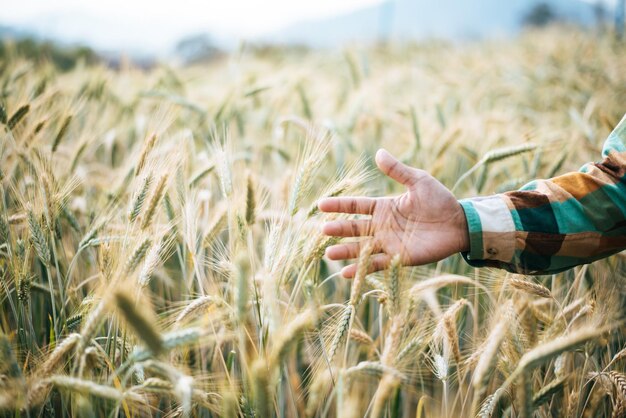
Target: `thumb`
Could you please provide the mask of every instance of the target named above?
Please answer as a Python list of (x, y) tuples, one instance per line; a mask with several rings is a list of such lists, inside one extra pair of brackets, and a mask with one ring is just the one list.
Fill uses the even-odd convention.
[(385, 150), (381, 148), (377, 152), (375, 158), (376, 163), (381, 172), (396, 181), (410, 188), (415, 184), (417, 176), (414, 169), (402, 163)]

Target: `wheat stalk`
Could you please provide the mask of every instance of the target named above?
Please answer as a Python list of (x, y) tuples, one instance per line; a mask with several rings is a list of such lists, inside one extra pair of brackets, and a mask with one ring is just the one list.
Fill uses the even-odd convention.
[(360, 251), (356, 272), (352, 282), (350, 300), (350, 305), (356, 306), (361, 295), (361, 290), (367, 274), (369, 266), (369, 260), (373, 250), (373, 246), (371, 242), (363, 244)]
[(492, 328), (486, 340), (487, 342), (478, 358), (478, 361), (474, 370), (472, 381), (476, 394), (475, 395), (475, 402), (479, 401), (487, 386), (489, 377), (492, 371), (497, 358), (498, 351), (506, 335), (507, 331), (506, 324), (501, 322)]
[(532, 151), (538, 147), (534, 144), (522, 144), (519, 145), (492, 150), (487, 153), (469, 170), (460, 177), (451, 189), (453, 191), (467, 178), (479, 168), (508, 158)]
[(400, 279), (401, 259), (399, 254), (394, 256), (391, 260), (389, 267), (389, 291), (390, 311), (392, 316), (396, 315), (402, 310), (400, 305), (401, 301), (400, 295), (401, 287)]
[(52, 145), (52, 149), (51, 149), (53, 153), (57, 150), (58, 146), (62, 140), (65, 136), (68, 130), (73, 117), (72, 115), (68, 115), (64, 120), (54, 140)]
[[(193, 344), (197, 342), (206, 334), (204, 330), (197, 328), (188, 328), (167, 333), (162, 335), (161, 342), (164, 351), (170, 351), (177, 348)], [(155, 354), (149, 346), (147, 347), (139, 347), (134, 350), (129, 359), (136, 362), (143, 362)]]
[(156, 329), (152, 321), (141, 311), (137, 309), (136, 305), (131, 298), (129, 298), (127, 294), (121, 291), (117, 291), (114, 296), (117, 306), (124, 316), (128, 324), (133, 328), (135, 332), (146, 344), (153, 355), (158, 355), (164, 351), (163, 341), (160, 334)]
[(142, 184), (135, 198), (132, 206), (128, 216), (130, 221), (132, 222), (139, 216), (153, 179), (153, 175), (147, 175), (143, 180)]
[(295, 317), (276, 338), (274, 346), (268, 360), (269, 368), (271, 369), (277, 365), (284, 357), (287, 351), (294, 343), (297, 337), (314, 326), (317, 320), (317, 315), (314, 309), (308, 309)]
[(530, 369), (562, 353), (573, 349), (589, 341), (597, 338), (608, 330), (604, 328), (589, 327), (577, 330), (571, 334), (558, 337), (539, 345), (522, 356), (517, 370), (521, 370)]
[(133, 272), (141, 262), (150, 248), (152, 244), (152, 240), (149, 238), (145, 238), (135, 249), (131, 254), (127, 260), (124, 269), (125, 273), (129, 274)]
[(315, 173), (320, 168), (323, 158), (326, 154), (329, 147), (330, 139), (328, 136), (318, 137), (318, 134), (311, 128), (308, 134), (307, 143), (295, 177), (290, 196), (288, 206), (288, 213), (293, 216), (299, 210), (301, 202), (310, 190)]
[(187, 318), (200, 312), (207, 309), (209, 306), (214, 305), (221, 306), (222, 302), (214, 296), (206, 295), (195, 299), (184, 308), (175, 319), (175, 324), (180, 324), (186, 320)]
[(372, 417), (383, 417), (385, 413), (385, 406), (388, 400), (399, 386), (402, 379), (393, 374), (386, 373), (381, 380), (376, 392), (372, 409)]
[(168, 243), (161, 240), (158, 244), (152, 245), (150, 249), (145, 258), (144, 264), (139, 275), (138, 282), (141, 287), (146, 287), (149, 283), (155, 270), (164, 257), (163, 256), (164, 248), (167, 248)]
[(491, 418), (496, 411), (496, 407), (499, 405), (502, 395), (505, 394), (505, 390), (503, 388), (499, 388), (493, 393), (486, 397), (480, 409), (477, 414), (477, 418)]
[(14, 129), (30, 111), (30, 104), (25, 104), (18, 108), (14, 113), (8, 120), (6, 124), (9, 129)]
[(510, 278), (508, 281), (511, 286), (517, 289), (530, 294), (544, 298), (553, 298), (550, 290), (540, 284), (531, 282), (530, 281), (514, 278)]
[(50, 266), (51, 254), (47, 239), (41, 227), (39, 222), (37, 221), (32, 209), (29, 209), (27, 213), (28, 215), (28, 222), (31, 235), (31, 238), (37, 254), (42, 263), (47, 267)]
[(249, 173), (247, 177), (246, 200), (246, 210), (245, 219), (247, 225), (254, 225), (256, 218), (256, 207), (255, 188), (253, 179), (251, 174)]
[(403, 360), (414, 354), (416, 350), (418, 350), (422, 346), (424, 339), (420, 336), (416, 336), (410, 340), (404, 346), (398, 353), (396, 357), (395, 362), (397, 364), (401, 363)]
[(44, 363), (40, 366), (39, 371), (42, 377), (48, 375), (56, 369), (66, 354), (75, 348), (82, 338), (81, 334), (74, 333), (69, 335), (57, 345), (53, 352), (49, 356)]
[(610, 371), (606, 373), (613, 383), (617, 391), (618, 395), (621, 399), (626, 400), (626, 375), (622, 373), (614, 371)]
[(337, 325), (337, 328), (333, 337), (331, 341), (328, 353), (329, 362), (333, 362), (332, 361), (338, 349), (347, 333), (354, 310), (354, 306), (350, 304), (345, 307), (343, 312)]
[(369, 346), (373, 344), (374, 343), (371, 337), (367, 333), (357, 329), (353, 328), (352, 328), (349, 333), (350, 339), (363, 345)]
[(131, 392), (123, 392), (117, 389), (107, 386), (95, 383), (91, 381), (68, 376), (58, 375), (47, 377), (44, 382), (52, 385), (58, 388), (73, 392), (87, 394), (97, 397), (119, 402), (126, 400), (131, 400), (137, 402), (141, 402), (141, 398)]
[(144, 145), (138, 159), (137, 163), (135, 167), (135, 171), (134, 175), (137, 176), (141, 173), (146, 163), (147, 158), (149, 154), (154, 147), (157, 141), (157, 137), (156, 133), (153, 133), (144, 144)]
[(151, 198), (146, 209), (141, 226), (141, 229), (144, 230), (148, 228), (151, 224), (155, 215), (156, 209), (162, 198), (167, 184), (168, 176), (167, 174), (161, 176), (154, 190)]
[(567, 381), (567, 376), (558, 378), (549, 383), (544, 386), (533, 396), (532, 400), (534, 408), (538, 408), (543, 404), (547, 402), (556, 394), (562, 391), (565, 385), (566, 379)]
[(355, 366), (353, 366), (345, 370), (346, 377), (351, 377), (357, 374), (364, 374), (373, 376), (381, 378), (385, 373), (393, 376), (402, 381), (407, 381), (408, 379), (405, 375), (392, 367), (383, 364), (379, 362), (366, 361), (362, 361)]

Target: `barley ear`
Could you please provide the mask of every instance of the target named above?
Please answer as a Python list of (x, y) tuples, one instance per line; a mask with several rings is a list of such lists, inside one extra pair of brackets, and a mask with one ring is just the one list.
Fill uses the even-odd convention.
[(337, 325), (337, 329), (331, 341), (330, 346), (328, 353), (329, 362), (332, 361), (336, 353), (348, 331), (348, 330), (354, 309), (353, 305), (346, 306), (338, 324)]
[(16, 127), (28, 113), (30, 109), (30, 104), (25, 104), (20, 107), (10, 118), (6, 124), (9, 129), (12, 129)]
[(472, 409), (476, 411), (477, 402), (479, 402), (484, 394), (485, 390), (497, 359), (497, 354), (501, 344), (506, 335), (506, 326), (503, 322), (499, 322), (495, 327), (493, 327), (487, 339), (487, 343), (479, 357), (478, 362), (474, 370), (474, 374), (472, 379), (472, 383), (475, 391), (474, 400), (476, 406)]
[(168, 177), (167, 173), (159, 178), (159, 182), (157, 184), (150, 200), (147, 208), (144, 214), (143, 220), (141, 225), (141, 229), (144, 230), (148, 228), (151, 225), (155, 215), (157, 207), (160, 202), (166, 188)]
[(51, 254), (47, 239), (43, 231), (39, 222), (36, 218), (32, 210), (29, 207), (27, 214), (29, 227), (31, 235), (31, 239), (34, 246), (37, 254), (42, 263), (46, 266), (49, 266), (51, 261)]
[(153, 179), (153, 175), (147, 175), (144, 179), (140, 188), (134, 200), (130, 211), (129, 212), (128, 218), (130, 222), (135, 221), (141, 212), (144, 203), (146, 198)]
[(400, 280), (401, 260), (399, 253), (392, 258), (390, 263), (389, 270), (389, 296), (390, 304), (389, 304), (391, 315), (393, 316), (399, 313), (401, 309), (401, 300), (400, 296), (401, 286)]
[(363, 284), (368, 271), (370, 258), (373, 250), (373, 246), (371, 242), (363, 243), (357, 263), (357, 269), (352, 283), (351, 290), (350, 304), (354, 306), (358, 304)]
[(553, 297), (549, 289), (540, 284), (525, 280), (514, 278), (509, 279), (509, 284), (516, 289), (539, 297), (546, 298), (553, 298)]
[(154, 147), (157, 140), (157, 136), (154, 132), (145, 143), (140, 154), (138, 161), (135, 168), (135, 176), (138, 176), (141, 172), (145, 165), (148, 155)]
[(533, 404), (535, 409), (539, 407), (550, 400), (552, 396), (562, 391), (565, 385), (566, 379), (567, 381), (567, 376), (565, 376), (554, 380), (541, 388), (533, 397)]
[(158, 355), (164, 350), (162, 338), (151, 320), (147, 317), (145, 313), (141, 312), (131, 298), (125, 293), (121, 291), (117, 291), (114, 296), (118, 308), (125, 318), (127, 323), (132, 327), (137, 335), (141, 338), (151, 351), (153, 355)]
[(255, 224), (256, 214), (256, 204), (255, 191), (253, 179), (251, 174), (249, 173), (247, 177), (246, 202), (246, 216), (245, 214), (246, 224), (249, 226)]
[(52, 147), (52, 151), (53, 153), (57, 150), (58, 146), (66, 134), (69, 128), (69, 126), (72, 120), (72, 115), (68, 115), (64, 120), (53, 142)]

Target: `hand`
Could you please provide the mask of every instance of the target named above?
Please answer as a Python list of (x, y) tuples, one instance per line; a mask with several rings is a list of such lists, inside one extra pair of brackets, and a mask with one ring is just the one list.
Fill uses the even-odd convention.
[[(393, 255), (400, 254), (402, 265), (420, 265), (438, 261), (455, 253), (469, 250), (468, 230), (464, 212), (454, 195), (443, 185), (433, 177), (424, 171), (406, 166), (381, 148), (376, 155), (376, 163), (381, 172), (405, 186), (408, 190), (401, 195), (394, 197), (338, 197), (322, 199), (318, 204), (320, 211), (353, 214), (370, 215), (370, 219), (338, 220), (325, 223), (322, 229), (324, 234), (341, 237), (367, 237), (372, 240), (373, 251), (370, 260), (370, 272), (386, 269)], [(326, 249), (326, 256), (333, 260), (354, 259), (358, 257), (362, 241), (335, 245)], [(342, 275), (347, 278), (353, 277), (356, 271), (356, 264), (351, 264), (342, 269)]]

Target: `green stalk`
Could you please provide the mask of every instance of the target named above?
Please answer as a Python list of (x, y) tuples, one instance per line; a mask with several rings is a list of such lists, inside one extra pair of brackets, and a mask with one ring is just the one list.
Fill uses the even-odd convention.
[(56, 273), (57, 282), (59, 287), (59, 291), (60, 299), (62, 302), (60, 306), (59, 317), (59, 321), (64, 321), (65, 303), (66, 299), (65, 296), (65, 292), (64, 285), (59, 266), (56, 248), (56, 245), (54, 245), (54, 237), (52, 231), (49, 232), (51, 239), (52, 237), (51, 244), (52, 253), (54, 258)]
[(42, 268), (44, 268), (46, 272), (50, 294), (50, 298), (52, 307), (53, 315), (53, 326), (55, 333), (55, 339), (58, 338), (59, 333), (58, 326), (58, 316), (57, 314), (55, 298), (51, 275), (48, 266), (42, 263)]

